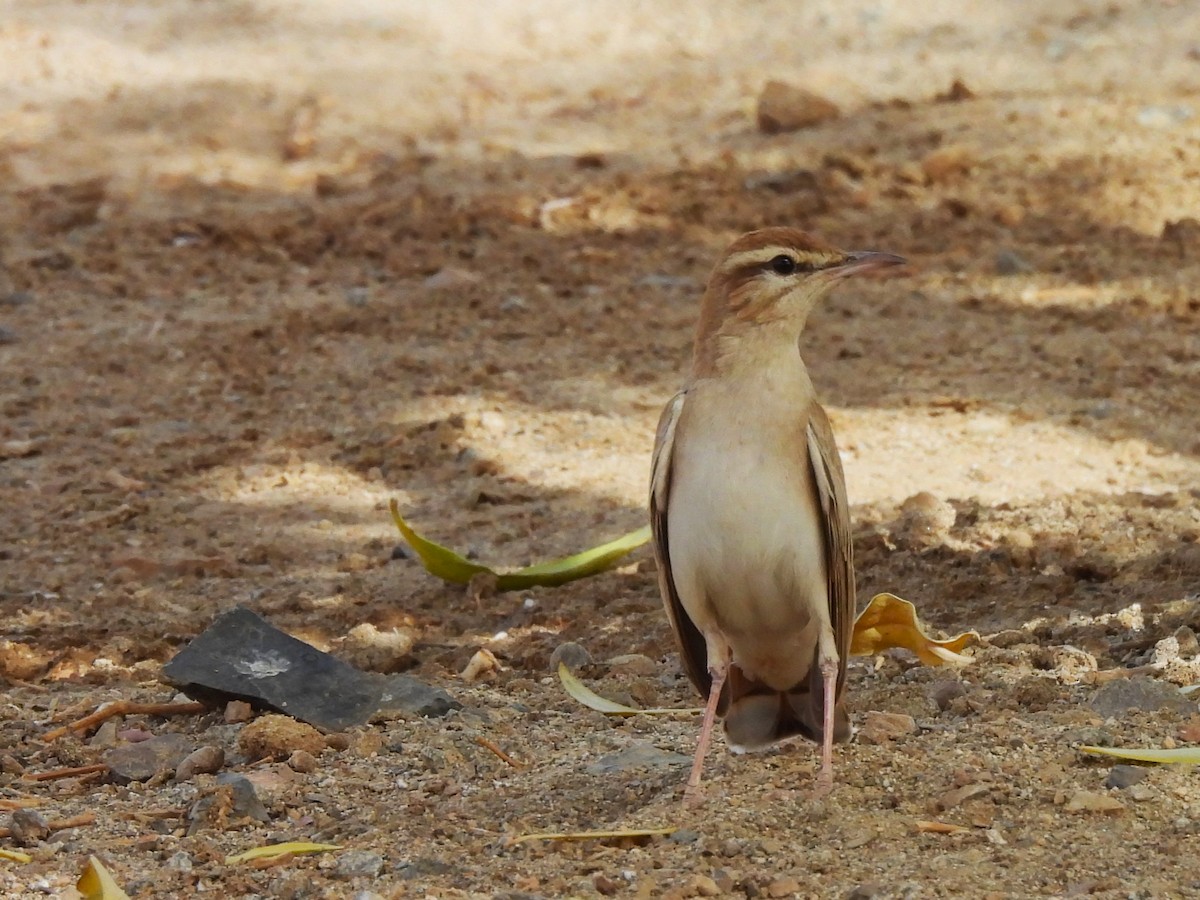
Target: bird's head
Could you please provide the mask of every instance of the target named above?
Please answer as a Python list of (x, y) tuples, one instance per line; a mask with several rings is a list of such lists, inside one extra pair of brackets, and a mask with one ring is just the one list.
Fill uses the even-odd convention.
[(715, 341), (721, 337), (744, 334), (761, 326), (780, 325), (798, 336), (812, 308), (840, 279), (861, 273), (906, 263), (904, 258), (890, 253), (841, 250), (802, 230), (786, 227), (771, 227), (746, 233), (731, 244), (712, 272), (705, 295), (697, 336), (697, 358), (712, 359)]

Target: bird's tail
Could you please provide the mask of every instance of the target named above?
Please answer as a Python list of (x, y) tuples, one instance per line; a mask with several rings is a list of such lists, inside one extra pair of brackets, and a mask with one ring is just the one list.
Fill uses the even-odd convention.
[[(744, 675), (738, 667), (731, 666), (720, 706), (724, 709), (724, 725), (727, 743), (735, 751), (762, 749), (786, 738), (801, 736), (820, 744), (823, 737), (823, 705), (822, 678), (818, 665), (811, 666), (808, 677), (789, 690), (779, 691)], [(840, 690), (834, 712), (834, 742), (845, 742), (851, 735), (851, 727)]]

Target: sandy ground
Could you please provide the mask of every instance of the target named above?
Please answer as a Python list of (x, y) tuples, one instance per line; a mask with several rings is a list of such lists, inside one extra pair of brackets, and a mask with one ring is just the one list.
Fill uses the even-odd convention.
[[(49, 821), (94, 811), (95, 823), (25, 840), (33, 863), (0, 865), (2, 896), (65, 896), (89, 854), (101, 856), (132, 896), (387, 897), (731, 896), (878, 897), (1200, 897), (1200, 788), (1188, 767), (1154, 768), (1135, 788), (1106, 789), (1111, 765), (1080, 756), (1079, 743), (1185, 745), (1200, 739), (1195, 705), (1101, 714), (1096, 672), (1141, 667), (1161, 685), (1194, 681), (1200, 582), (1200, 223), (1200, 43), (1200, 9), (1188, 2), (491, 2), (394, 3), (3, 0), (0, 24), (0, 801), (36, 800)], [(915, 264), (903, 279), (847, 284), (812, 318), (801, 347), (839, 434), (854, 510), (861, 602), (884, 589), (912, 599), (933, 627), (988, 636), (966, 670), (926, 669), (901, 656), (855, 661), (849, 685), (856, 722), (877, 710), (913, 716), (917, 732), (838, 748), (835, 794), (814, 804), (810, 746), (739, 758), (713, 753), (706, 805), (686, 812), (678, 804), (696, 726), (688, 717), (607, 720), (567, 700), (547, 667), (553, 649), (575, 640), (596, 660), (580, 672), (595, 688), (645, 704), (691, 706), (645, 550), (627, 568), (564, 588), (475, 600), (398, 557), (385, 503), (396, 496), (417, 528), (488, 561), (516, 565), (567, 553), (641, 526), (654, 420), (684, 374), (702, 280), (722, 246), (739, 232), (770, 223), (802, 225), (843, 246), (898, 251)], [(443, 720), (389, 721), (334, 739), (312, 767), (247, 761), (220, 709), (201, 717), (125, 719), (120, 734), (43, 742), (50, 725), (111, 699), (169, 700), (157, 669), (218, 613), (238, 603), (334, 653), (356, 625), (400, 630), (415, 643), (396, 665), (450, 690), (465, 707)], [(188, 810), (219, 791), (211, 776), (119, 786), (100, 777), (33, 783), (28, 774), (92, 762), (133, 732), (175, 732), (228, 750), (225, 770), (254, 775), (271, 821), (215, 816), (188, 834)], [(755, 128), (755, 98), (771, 78), (799, 84), (839, 104), (840, 119), (768, 137)], [(292, 838), (331, 841), (348, 850), (267, 868), (225, 866), (224, 854)], [(528, 831), (675, 825), (670, 840), (509, 844)], [(470, 687), (456, 675), (481, 646), (495, 653), (502, 670)], [(949, 834), (920, 833), (923, 819), (961, 827)], [(526, 765), (516, 768), (479, 744), (482, 737)]]

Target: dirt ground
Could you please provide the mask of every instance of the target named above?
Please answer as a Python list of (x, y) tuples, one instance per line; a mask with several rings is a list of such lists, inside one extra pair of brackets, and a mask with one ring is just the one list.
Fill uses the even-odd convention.
[[(1152, 691), (1111, 716), (1093, 705), (1111, 671), (1138, 669), (1165, 686), (1196, 681), (1200, 567), (1200, 243), (1200, 190), (1200, 6), (1178, 0), (685, 2), (583, 4), (557, 0), (419, 3), (4, 0), (0, 19), (0, 804), (31, 803), (50, 822), (94, 812), (94, 822), (24, 839), (30, 864), (0, 863), (3, 897), (67, 896), (90, 853), (102, 858), (132, 897), (310, 897), (1200, 897), (1200, 785), (1189, 766), (1152, 768), (1136, 786), (1108, 789), (1112, 764), (1079, 754), (1079, 744), (1182, 746), (1200, 741), (1195, 699), (1159, 710)], [(609, 720), (570, 701), (548, 669), (552, 651), (573, 640), (592, 654), (579, 675), (600, 692), (646, 705), (691, 706), (645, 549), (620, 570), (565, 587), (478, 599), (433, 579), (401, 552), (385, 506), (392, 496), (425, 534), (496, 564), (519, 565), (579, 550), (642, 525), (654, 421), (684, 375), (702, 281), (728, 240), (761, 224), (799, 224), (842, 246), (902, 252), (914, 265), (902, 278), (845, 284), (812, 318), (801, 348), (839, 435), (853, 508), (861, 603), (885, 589), (914, 601), (932, 628), (985, 634), (971, 667), (930, 670), (899, 653), (854, 661), (848, 689), (856, 723), (875, 710), (912, 716), (917, 730), (838, 747), (832, 797), (811, 801), (814, 748), (798, 744), (757, 756), (710, 755), (706, 804), (688, 811), (679, 804), (697, 722), (687, 715)], [(413, 641), (411, 652), (379, 661), (447, 688), (464, 707), (443, 719), (389, 720), (334, 738), (312, 765), (249, 761), (221, 707), (199, 716), (126, 718), (115, 731), (45, 742), (45, 730), (111, 699), (170, 700), (158, 668), (222, 611), (240, 603), (321, 648), (350, 655), (347, 633), (365, 622)], [(118, 785), (102, 775), (35, 783), (29, 775), (100, 761), (115, 742), (170, 731), (227, 751), (223, 771), (252, 775), (270, 821), (213, 814), (189, 830), (189, 810), (221, 793), (212, 775)], [(755, 128), (755, 100), (768, 79), (784, 79), (836, 102), (839, 119), (769, 136)], [(266, 867), (225, 865), (224, 855), (280, 840), (320, 840), (347, 849)], [(643, 841), (511, 842), (529, 832), (674, 826), (676, 833)], [(480, 647), (496, 655), (500, 670), (470, 686), (458, 674)]]

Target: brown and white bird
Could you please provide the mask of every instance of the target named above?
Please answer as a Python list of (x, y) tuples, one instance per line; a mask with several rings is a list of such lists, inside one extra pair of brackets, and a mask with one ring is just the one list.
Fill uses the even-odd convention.
[(687, 674), (708, 702), (684, 800), (695, 800), (715, 716), (723, 716), (727, 744), (735, 751), (761, 748), (797, 735), (822, 743), (822, 760), (816, 788), (819, 796), (832, 788), (832, 742), (847, 740), (851, 728), (843, 703), (846, 662), (855, 612), (855, 589), (849, 516), (843, 472), (831, 427), (800, 356), (798, 341), (812, 307), (843, 277), (905, 262), (902, 257), (884, 253), (840, 251), (799, 229), (776, 227), (750, 232), (733, 243), (713, 270), (703, 300), (689, 379), (665, 409), (658, 427), (652, 467), (650, 508), (660, 587)]

